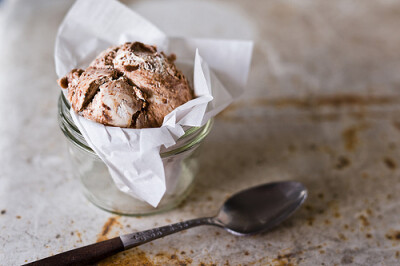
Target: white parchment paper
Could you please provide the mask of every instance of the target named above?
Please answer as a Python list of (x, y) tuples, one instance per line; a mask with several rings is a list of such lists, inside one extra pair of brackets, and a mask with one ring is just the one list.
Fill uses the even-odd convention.
[(253, 43), (248, 41), (176, 38), (167, 36), (156, 27), (139, 15), (115, 0), (78, 0), (70, 10), (60, 26), (56, 39), (55, 56), (56, 71), (59, 77), (66, 75), (72, 68), (86, 68), (93, 59), (102, 51), (110, 46), (130, 41), (138, 41), (148, 44), (157, 45), (159, 51), (176, 54), (179, 61), (187, 63), (193, 67), (193, 86), (196, 98), (178, 107), (165, 117), (162, 126), (158, 128), (132, 129), (106, 126), (86, 119), (76, 113), (71, 108), (71, 114), (75, 123), (90, 146), (107, 166), (114, 181), (119, 189), (156, 207), (162, 198), (166, 190), (166, 183), (164, 167), (160, 155), (160, 149), (163, 145), (169, 147), (175, 144), (178, 138), (184, 134), (183, 126), (202, 126), (212, 117), (221, 111), (240, 95), (246, 84), (251, 58)]

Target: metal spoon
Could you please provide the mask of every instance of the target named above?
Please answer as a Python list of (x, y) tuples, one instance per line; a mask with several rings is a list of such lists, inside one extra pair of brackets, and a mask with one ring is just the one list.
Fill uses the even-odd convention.
[(307, 197), (307, 189), (299, 182), (287, 181), (266, 184), (247, 189), (232, 196), (226, 201), (216, 216), (185, 221), (145, 231), (125, 235), (101, 242), (69, 251), (34, 262), (26, 265), (86, 265), (95, 263), (105, 258), (120, 252), (143, 244), (151, 241), (186, 229), (201, 225), (213, 225), (221, 227), (233, 234), (238, 235), (249, 235), (266, 231), (279, 224), (291, 215), (300, 207)]

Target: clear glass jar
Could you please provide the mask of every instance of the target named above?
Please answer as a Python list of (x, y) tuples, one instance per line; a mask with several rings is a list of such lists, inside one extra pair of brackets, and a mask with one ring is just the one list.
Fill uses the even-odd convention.
[(175, 145), (167, 149), (163, 149), (160, 153), (164, 166), (167, 186), (165, 195), (159, 204), (156, 208), (119, 190), (114, 183), (108, 171), (107, 167), (88, 145), (76, 126), (69, 112), (70, 106), (62, 92), (58, 102), (58, 118), (60, 127), (68, 141), (68, 145), (69, 155), (74, 175), (80, 179), (82, 184), (84, 194), (92, 203), (105, 210), (115, 213), (125, 215), (143, 215), (156, 213), (170, 209), (178, 205), (189, 193), (198, 169), (198, 163), (194, 152), (210, 131), (212, 126), (212, 119), (202, 127), (191, 127), (185, 128), (185, 134), (179, 139)]

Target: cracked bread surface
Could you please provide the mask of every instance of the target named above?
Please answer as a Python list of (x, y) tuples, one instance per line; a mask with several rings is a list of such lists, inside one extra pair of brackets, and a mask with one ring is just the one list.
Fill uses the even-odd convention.
[(73, 109), (77, 111), (82, 111), (84, 107), (86, 107), (98, 91), (100, 86), (109, 82), (118, 77), (117, 71), (111, 68), (97, 68), (89, 67), (81, 74), (75, 85), (72, 85), (68, 92), (68, 98), (70, 102)]
[(145, 128), (161, 126), (165, 116), (177, 107), (193, 99), (193, 92), (187, 80), (174, 64), (175, 55), (167, 56), (162, 52), (157, 52), (157, 47), (137, 42), (134, 42), (108, 48), (100, 54), (89, 66), (86, 70), (80, 70), (74, 69), (59, 81), (60, 87), (68, 89), (68, 98), (73, 109), (81, 115), (86, 118), (105, 125), (132, 128)]
[(144, 99), (140, 99), (133, 89), (131, 85), (128, 84), (124, 78), (119, 78), (119, 79), (110, 81), (99, 86), (99, 90), (96, 94), (93, 99), (81, 113), (85, 117), (95, 121), (109, 126), (111, 121), (113, 126), (125, 127), (128, 126), (135, 126), (136, 121), (132, 121), (136, 113), (141, 111), (145, 104)]

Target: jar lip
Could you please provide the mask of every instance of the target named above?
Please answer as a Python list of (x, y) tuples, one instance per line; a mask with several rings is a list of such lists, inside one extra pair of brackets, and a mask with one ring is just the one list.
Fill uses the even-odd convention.
[[(76, 133), (81, 134), (79, 130), (73, 120), (69, 119), (69, 117), (67, 117), (63, 116), (63, 117), (67, 123)], [(71, 106), (65, 96), (62, 90), (60, 98), (61, 98), (62, 103), (61, 104), (65, 105), (65, 106), (67, 110), (70, 110)]]
[[(84, 143), (76, 137), (73, 133), (77, 134), (79, 136), (84, 140), (83, 136), (73, 121), (64, 115), (63, 109), (70, 110), (71, 107), (63, 92), (60, 92), (59, 103), (59, 121), (61, 129), (66, 136), (76, 145), (81, 148), (95, 155), (96, 154), (86, 142)], [(213, 123), (213, 117), (202, 126), (200, 127), (188, 127), (184, 128), (185, 134), (178, 139), (179, 140), (195, 135), (197, 133), (194, 139), (175, 149), (163, 152), (159, 152), (162, 159), (163, 158), (181, 153), (190, 149), (200, 142), (208, 135), (211, 130)], [(69, 129), (71, 129), (75, 132), (71, 133)], [(65, 123), (66, 123), (68, 127), (67, 129)], [(65, 108), (62, 106), (63, 104)]]

